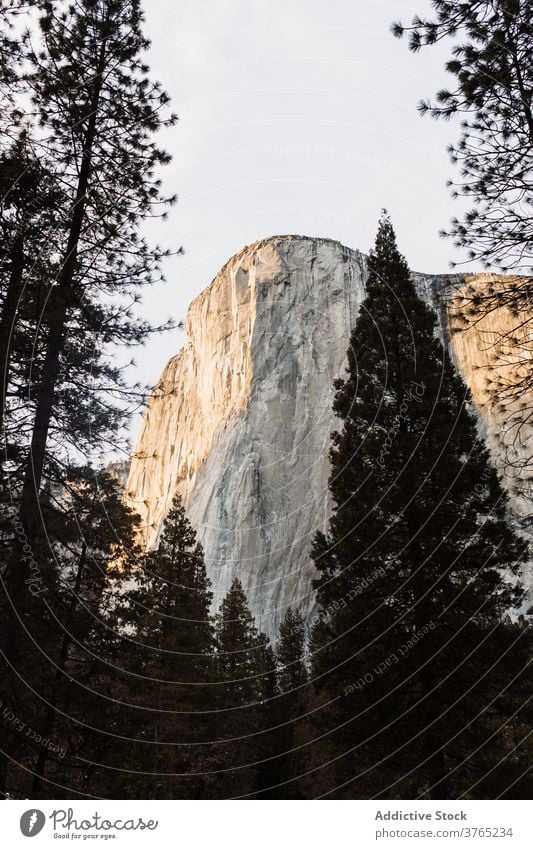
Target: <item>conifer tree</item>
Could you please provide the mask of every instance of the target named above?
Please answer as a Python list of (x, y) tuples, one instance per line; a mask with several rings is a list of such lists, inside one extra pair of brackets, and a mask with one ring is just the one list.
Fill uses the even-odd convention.
[[(152, 328), (134, 314), (140, 287), (160, 278), (160, 262), (166, 252), (149, 244), (139, 231), (144, 219), (163, 213), (168, 200), (162, 195), (156, 169), (170, 160), (167, 154), (156, 146), (152, 137), (159, 128), (173, 122), (174, 117), (167, 113), (168, 96), (148, 78), (142, 55), (149, 45), (142, 32), (142, 14), (138, 0), (84, 0), (76, 4), (43, 2), (39, 20), (40, 36), (28, 53), (27, 87), (35, 105), (33, 119), (39, 126), (39, 148), (60, 176), (64, 201), (56, 220), (56, 253), (48, 270), (49, 292), (36, 346), (42, 358), (41, 369), (26, 382), (31, 386), (25, 410), (32, 412), (19, 499), (19, 518), (29, 547), (41, 530), (37, 496), (44, 481), (60, 469), (69, 445), (76, 451), (106, 447), (115, 439), (126, 414), (125, 405), (115, 401), (129, 398), (122, 370), (108, 355), (113, 344), (138, 345)], [(22, 543), (16, 538), (4, 578), (11, 602), (6, 605), (8, 625), (1, 633), (10, 657), (15, 658), (17, 631), (8, 611), (23, 605), (26, 570), (20, 556)]]
[(316, 584), (321, 613), (312, 635), (312, 676), (315, 686), (316, 727), (323, 739), (307, 748), (312, 754), (315, 791), (340, 797), (449, 798), (478, 793), (490, 768), (493, 791), (501, 775), (499, 792), (505, 792), (508, 778), (497, 766), (501, 757), (511, 768), (514, 762), (506, 731), (509, 716), (507, 695), (517, 686), (509, 669), (522, 667), (520, 634), (506, 622), (507, 613), (522, 598), (516, 575), (523, 557), (523, 545), (508, 525), (506, 499), (476, 427), (468, 393), (436, 335), (434, 315), (416, 293), (405, 259), (399, 253), (390, 219), (383, 216), (369, 261), (368, 291), (351, 338), (346, 378), (337, 381), (334, 407), (342, 426), (332, 437), (330, 490), (335, 504), (328, 533), (316, 536), (312, 557), (320, 574)]
[[(45, 491), (64, 484), (73, 457), (116, 446), (131, 403), (138, 403), (140, 388), (128, 386), (124, 365), (117, 361), (114, 347), (139, 345), (154, 328), (136, 313), (142, 287), (161, 279), (161, 261), (168, 252), (150, 244), (140, 230), (149, 217), (162, 216), (172, 199), (162, 195), (158, 169), (170, 160), (154, 141), (155, 132), (176, 120), (168, 110), (168, 95), (149, 78), (143, 56), (149, 44), (142, 31), (143, 17), (139, 0), (81, 0), (76, 4), (43, 0), (36, 5), (39, 32), (25, 41), (24, 97), (34, 105), (28, 117), (31, 157), (36, 157), (53, 190), (60, 184), (53, 210), (47, 202), (37, 209), (16, 191), (9, 194), (8, 224), (22, 211), (31, 224), (25, 231), (25, 255), (38, 254), (38, 237), (51, 231), (38, 226), (54, 215), (52, 246), (37, 267), (24, 262), (22, 279), (15, 281), (19, 291), (45, 293), (31, 342), (16, 360), (7, 349), (2, 386), (16, 401), (25, 393), (24, 405), (13, 403), (4, 422), (6, 434), (16, 433), (16, 476), (11, 493), (13, 506), (6, 513), (21, 531), (11, 531), (10, 551), (3, 564), (0, 627), (0, 646), (7, 663), (0, 677), (2, 690), (20, 656), (21, 624), (27, 614), (30, 562), (38, 560), (46, 535), (41, 507)], [(16, 340), (24, 339), (24, 326), (34, 294), (9, 318), (9, 331)], [(21, 270), (22, 262), (11, 263), (2, 280), (3, 293), (11, 269)], [(0, 754), (0, 792), (6, 767)]]
[[(132, 589), (117, 600), (111, 615), (119, 642), (118, 659), (123, 670), (121, 677), (127, 688), (126, 695), (133, 708), (116, 718), (138, 741), (129, 748), (118, 742), (106, 761), (112, 767), (128, 765), (132, 769), (117, 776), (117, 792), (129, 797), (176, 798), (203, 798), (210, 792), (208, 772), (212, 771), (211, 744), (214, 733), (214, 672), (213, 665), (214, 633), (210, 613), (212, 596), (205, 568), (202, 548), (177, 496), (163, 525), (157, 548), (148, 555)], [(98, 779), (109, 781), (109, 776)]]
[(462, 288), (463, 307), (456, 315), (456, 329), (467, 329), (502, 308), (508, 313), (505, 331), (488, 334), (487, 339), (496, 358), (495, 366), (487, 371), (487, 388), (510, 436), (510, 447), (505, 462), (527, 480), (531, 494), (532, 460), (530, 446), (533, 420), (533, 387), (531, 313), (533, 286), (533, 233), (531, 208), (533, 193), (532, 155), (533, 151), (533, 20), (530, 0), (470, 0), (466, 2), (432, 0), (433, 13), (428, 16), (415, 16), (410, 27), (395, 23), (392, 28), (396, 37), (408, 33), (410, 51), (417, 52), (437, 43), (451, 43), (451, 56), (444, 66), (453, 79), (452, 87), (438, 90), (435, 101), (421, 100), (419, 111), (438, 119), (460, 118), (459, 139), (447, 149), (457, 173), (449, 182), (453, 197), (463, 196), (470, 205), (461, 218), (454, 217), (448, 230), (441, 232), (485, 267), (516, 272), (499, 278), (467, 281)]
[(269, 728), (272, 700), (276, 692), (275, 663), (273, 652), (265, 635), (258, 633), (240, 581), (236, 577), (222, 603), (216, 619), (216, 651), (218, 691), (217, 706), (217, 735), (219, 742), (216, 752), (221, 765), (221, 772), (217, 779), (216, 790), (217, 798), (233, 798), (252, 794), (268, 785), (268, 767), (265, 775), (262, 765), (264, 750), (260, 733)]
[[(14, 29), (15, 24), (20, 23), (21, 18), (26, 16), (29, 8), (25, 0), (5, 0), (0, 6), (0, 128), (2, 136), (0, 144), (13, 137), (17, 133), (22, 114), (15, 104), (15, 94), (19, 91), (20, 83), (20, 68), (25, 55), (27, 44), (27, 38), (25, 34), (16, 36)], [(36, 0), (35, 7), (39, 4), (40, 0)]]
[(301, 613), (289, 606), (279, 629), (279, 636), (276, 648), (276, 654), (278, 665), (278, 683), (280, 690), (284, 693), (292, 693), (306, 683), (308, 676), (304, 659), (305, 653), (305, 624)]
[(0, 154), (0, 357), (1, 393), (0, 430), (3, 446), (0, 465), (3, 480), (9, 478), (9, 489), (15, 500), (19, 487), (20, 468), (23, 464), (32, 422), (30, 412), (26, 409), (28, 374), (36, 381), (40, 380), (41, 350), (35, 343), (49, 291), (50, 257), (56, 246), (56, 224), (65, 198), (60, 184), (43, 156), (38, 157), (31, 139), (25, 132), (16, 141)]
[[(49, 538), (34, 550), (35, 558), (28, 590), (31, 603), (27, 603), (23, 622), (23, 638), (16, 673), (3, 685), (7, 701), (25, 721), (27, 726), (26, 745), (10, 751), (20, 770), (12, 762), (7, 781), (9, 793), (15, 797), (46, 798), (72, 797), (81, 786), (79, 757), (94, 749), (94, 737), (89, 731), (89, 724), (100, 725), (106, 702), (99, 694), (110, 692), (110, 668), (104, 684), (99, 659), (109, 643), (108, 625), (104, 620), (108, 597), (129, 581), (139, 555), (136, 540), (137, 518), (123, 502), (120, 485), (111, 473), (84, 467), (69, 470), (67, 486), (40, 499)], [(9, 725), (2, 727), (2, 743), (9, 742)], [(51, 749), (39, 744), (38, 738), (50, 741)]]
[(299, 611), (289, 607), (280, 625), (275, 647), (278, 694), (271, 707), (272, 723), (275, 728), (267, 738), (270, 756), (278, 755), (269, 765), (269, 774), (270, 798), (301, 798), (302, 794), (297, 782), (292, 781), (305, 767), (305, 762), (299, 751), (300, 737), (305, 738), (306, 720), (309, 699), (308, 672), (305, 660), (306, 624)]
[[(427, 17), (414, 16), (411, 26), (394, 23), (391, 30), (398, 38), (408, 32), (410, 49), (416, 53), (427, 46), (452, 39), (451, 56), (444, 67), (454, 78), (453, 88), (438, 90), (435, 102), (420, 101), (419, 110), (437, 119), (460, 115), (460, 139), (448, 149), (452, 163), (460, 169), (459, 179), (450, 181), (454, 196), (464, 196), (474, 204), (460, 220), (454, 217), (449, 235), (457, 245), (468, 247), (470, 258), (479, 260), (483, 265), (532, 272), (531, 238), (532, 234), (530, 209), (532, 184), (531, 157), (533, 146), (533, 66), (531, 55), (533, 25), (529, 0), (476, 0), (453, 2), (449, 0), (432, 0), (433, 14)], [(515, 287), (514, 296), (518, 303), (527, 303), (528, 286)]]

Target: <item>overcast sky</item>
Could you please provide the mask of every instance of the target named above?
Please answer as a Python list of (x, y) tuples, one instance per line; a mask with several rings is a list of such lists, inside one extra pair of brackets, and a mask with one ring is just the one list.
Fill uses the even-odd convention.
[[(245, 245), (273, 234), (300, 234), (332, 238), (365, 252), (371, 246), (380, 209), (386, 205), (392, 216), (400, 247), (414, 270), (445, 273), (454, 254), (451, 242), (439, 239), (438, 232), (458, 210), (444, 183), (452, 171), (444, 148), (457, 135), (453, 125), (419, 117), (415, 103), (446, 84), (446, 47), (437, 45), (415, 56), (388, 32), (392, 20), (407, 22), (430, 7), (426, 0), (383, 2), (376, 0), (197, 0), (145, 0), (146, 30), (152, 42), (149, 58), (153, 76), (161, 81), (169, 93), (180, 122), (160, 138), (174, 162), (162, 172), (166, 190), (179, 193), (179, 204), (171, 210), (168, 223), (150, 228), (160, 242), (183, 247), (186, 255), (167, 261), (167, 283), (147, 295), (144, 310), (156, 322), (170, 315), (182, 319), (191, 300), (208, 285), (224, 262)], [(152, 341), (138, 356), (138, 378), (154, 383), (169, 357), (182, 347), (183, 335), (177, 331)]]

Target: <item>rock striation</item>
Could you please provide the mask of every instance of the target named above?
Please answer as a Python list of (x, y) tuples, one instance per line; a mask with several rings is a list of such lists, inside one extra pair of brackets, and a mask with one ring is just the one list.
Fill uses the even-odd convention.
[[(175, 492), (180, 494), (204, 548), (217, 607), (236, 574), (241, 579), (259, 627), (273, 634), (290, 603), (309, 613), (313, 606), (312, 571), (309, 550), (316, 529), (325, 529), (330, 509), (327, 485), (329, 472), (328, 453), (331, 431), (336, 427), (332, 407), (334, 378), (342, 374), (349, 337), (365, 294), (366, 256), (333, 240), (279, 235), (244, 248), (223, 267), (209, 287), (190, 306), (185, 323), (186, 345), (167, 365), (149, 401), (128, 476), (126, 498), (142, 517), (144, 544), (153, 547)], [(496, 459), (501, 460), (503, 448), (500, 421), (489, 401), (479, 368), (493, 357), (476, 327), (463, 334), (449, 334), (450, 316), (460, 301), (463, 276), (414, 274), (418, 291), (436, 309), (443, 341), (451, 348), (480, 413), (480, 424)], [(491, 331), (498, 333), (509, 327), (510, 316), (500, 310), (491, 317)], [(514, 493), (517, 509), (523, 510), (525, 502)]]

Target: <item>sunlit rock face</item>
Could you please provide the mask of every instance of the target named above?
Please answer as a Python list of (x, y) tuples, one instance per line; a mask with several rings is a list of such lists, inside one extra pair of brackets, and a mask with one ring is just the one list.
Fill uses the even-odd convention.
[[(333, 379), (343, 373), (348, 341), (365, 293), (366, 259), (362, 254), (331, 240), (284, 235), (264, 240), (244, 249), (224, 266), (210, 286), (191, 305), (186, 320), (186, 345), (167, 365), (147, 407), (126, 487), (127, 500), (141, 514), (145, 545), (153, 546), (175, 493), (180, 493), (203, 546), (217, 607), (236, 575), (240, 577), (259, 627), (273, 634), (290, 603), (309, 613), (313, 606), (310, 547), (315, 531), (326, 527), (330, 506), (327, 487), (329, 437), (336, 424), (332, 411)], [(500, 450), (498, 417), (489, 409), (476, 366), (484, 364), (487, 353), (473, 329), (464, 339), (448, 333), (450, 293), (461, 288), (461, 277), (418, 275), (413, 276), (420, 294), (436, 308), (443, 340), (453, 346), (454, 355), (481, 411), (481, 423), (495, 456)], [(510, 320), (504, 313), (492, 316), (492, 327)]]
[(533, 430), (531, 418), (533, 407), (533, 392), (522, 384), (520, 393), (512, 390), (521, 381), (529, 385), (533, 366), (531, 359), (531, 314), (517, 316), (505, 305), (484, 314), (475, 314), (465, 322), (456, 320), (472, 309), (472, 298), (477, 294), (486, 293), (489, 282), (494, 292), (502, 292), (501, 301), (506, 302), (505, 293), (513, 283), (513, 277), (498, 277), (484, 273), (465, 277), (463, 285), (453, 292), (448, 305), (448, 326), (457, 331), (452, 333), (452, 349), (460, 370), (468, 384), (480, 416), (480, 422), (494, 462), (501, 474), (519, 525), (523, 527), (530, 527), (532, 504), (532, 491), (531, 486), (533, 447)]

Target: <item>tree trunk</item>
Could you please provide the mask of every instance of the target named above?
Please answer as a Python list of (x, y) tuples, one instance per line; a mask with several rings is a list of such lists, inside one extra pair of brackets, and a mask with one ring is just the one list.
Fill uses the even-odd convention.
[(22, 285), (24, 265), (24, 238), (21, 232), (16, 238), (10, 252), (11, 269), (6, 296), (2, 308), (2, 312), (0, 320), (0, 379), (1, 383), (0, 414), (0, 434), (3, 435), (6, 399), (10, 368), (10, 354), (11, 340), (16, 322), (17, 309), (19, 304), (22, 291)]
[[(29, 454), (26, 464), (19, 509), (19, 521), (24, 533), (17, 534), (3, 577), (3, 588), (6, 598), (2, 605), (4, 609), (0, 629), (0, 643), (8, 666), (7, 675), (11, 675), (9, 666), (16, 666), (19, 639), (18, 634), (20, 615), (28, 588), (26, 584), (29, 573), (28, 563), (32, 563), (31, 550), (39, 534), (41, 516), (39, 502), (39, 494), (46, 453), (47, 438), (55, 404), (55, 391), (61, 367), (61, 357), (65, 348), (65, 331), (68, 312), (75, 299), (74, 284), (78, 247), (84, 222), (87, 191), (91, 174), (91, 165), (98, 118), (98, 112), (106, 54), (106, 40), (102, 44), (95, 74), (93, 90), (87, 106), (88, 123), (83, 146), (75, 199), (73, 204), (66, 249), (57, 287), (57, 307), (50, 321), (41, 383), (39, 387), (35, 417)], [(0, 784), (0, 794), (5, 789)], [(0, 753), (0, 763), (4, 756)]]
[[(44, 721), (44, 735), (47, 739), (54, 731), (57, 702), (61, 679), (66, 668), (68, 653), (72, 640), (70, 635), (74, 619), (74, 615), (78, 607), (78, 601), (86, 560), (86, 553), (87, 549), (84, 542), (81, 551), (72, 600), (64, 627), (64, 631), (61, 644), (60, 654), (54, 677), (52, 692), (49, 699)], [(39, 752), (33, 774), (31, 798), (36, 799), (42, 787), (48, 759), (48, 751), (43, 747)]]

